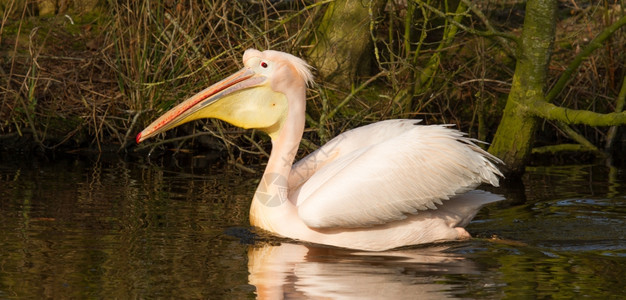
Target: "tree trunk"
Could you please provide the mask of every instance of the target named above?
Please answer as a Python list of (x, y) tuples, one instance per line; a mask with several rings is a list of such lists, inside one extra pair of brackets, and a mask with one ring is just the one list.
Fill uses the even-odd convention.
[(555, 35), (556, 15), (556, 0), (528, 0), (526, 7), (526, 12), (520, 44), (518, 46), (518, 59), (511, 89), (501, 121), (489, 150), (489, 152), (502, 159), (506, 165), (508, 174), (522, 173), (531, 151), (534, 135), (539, 119), (532, 113), (528, 111), (526, 107), (532, 107), (534, 102), (543, 101), (547, 74), (547, 70), (552, 52)]
[(358, 1), (339, 0), (330, 3), (312, 39), (313, 46), (308, 54), (308, 60), (318, 71), (319, 76), (329, 81), (334, 81), (341, 86), (349, 86), (356, 76), (358, 71), (363, 64), (369, 64), (369, 53), (368, 49), (371, 44), (370, 26), (372, 19), (377, 17), (379, 11), (385, 4), (387, 0)]

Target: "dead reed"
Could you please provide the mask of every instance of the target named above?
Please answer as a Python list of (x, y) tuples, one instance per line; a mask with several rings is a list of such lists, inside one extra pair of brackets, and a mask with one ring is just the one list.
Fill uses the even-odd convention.
[[(102, 151), (124, 151), (134, 146), (134, 135), (158, 115), (183, 99), (241, 67), (241, 54), (246, 48), (279, 49), (304, 57), (314, 41), (311, 37), (329, 1), (168, 1), (109, 0), (101, 4), (58, 8), (50, 13), (42, 13), (40, 1), (8, 0), (0, 3), (0, 143), (6, 148), (34, 144), (43, 149), (93, 148)], [(448, 7), (445, 2), (389, 1), (378, 18), (370, 20), (373, 64), (360, 73), (362, 77), (348, 90), (319, 78), (309, 93), (305, 151), (309, 151), (337, 133), (361, 124), (388, 118), (423, 118), (428, 123), (454, 123), (474, 137), (488, 140), (497, 127), (515, 65), (514, 41), (523, 20), (522, 2), (483, 1), (479, 2), (462, 1), (460, 6)], [(622, 30), (584, 62), (554, 102), (568, 107), (612, 111), (624, 74), (626, 33)], [(624, 12), (623, 5), (601, 2), (571, 1), (563, 4), (551, 69), (554, 82), (583, 44)], [(253, 131), (243, 131), (218, 121), (204, 121), (182, 127), (162, 140), (141, 147), (153, 148), (165, 144), (175, 148), (196, 146), (227, 149), (232, 161), (265, 156), (268, 140)], [(606, 138), (605, 134), (593, 128), (577, 127), (581, 134), (595, 143)], [(555, 127), (546, 125), (541, 135), (547, 139), (569, 139)], [(508, 35), (494, 36), (495, 29)]]

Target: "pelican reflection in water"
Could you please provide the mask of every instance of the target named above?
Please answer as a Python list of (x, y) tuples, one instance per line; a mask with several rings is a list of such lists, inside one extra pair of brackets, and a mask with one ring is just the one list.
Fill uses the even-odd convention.
[(501, 174), (496, 165), (500, 160), (475, 145), (473, 140), (458, 131), (443, 125), (421, 126), (418, 120), (389, 120), (375, 123), (345, 132), (293, 165), (305, 125), (306, 88), (312, 81), (310, 66), (303, 60), (287, 53), (268, 50), (263, 52), (250, 49), (244, 52), (242, 69), (181, 103), (157, 119), (136, 136), (138, 143), (152, 136), (193, 120), (203, 118), (217, 118), (243, 128), (254, 128), (265, 132), (271, 137), (272, 149), (265, 171), (251, 203), (250, 220), (252, 225), (283, 237), (315, 243), (362, 250), (379, 251), (409, 245), (470, 238), (469, 233), (464, 228), (483, 204), (501, 200), (500, 196), (472, 190), (482, 182), (497, 186)]
[(258, 299), (436, 299), (457, 298), (449, 293), (459, 287), (445, 282), (446, 275), (479, 273), (480, 268), (475, 262), (455, 252), (455, 247), (448, 244), (442, 244), (430, 247), (379, 252), (356, 252), (351, 250), (296, 244), (284, 242), (279, 245), (258, 244), (250, 247), (248, 254), (249, 283), (255, 286)]

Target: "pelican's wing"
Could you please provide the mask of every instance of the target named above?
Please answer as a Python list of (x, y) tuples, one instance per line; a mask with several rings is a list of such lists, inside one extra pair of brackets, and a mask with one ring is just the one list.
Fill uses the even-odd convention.
[[(381, 142), (364, 146), (345, 154), (322, 167), (305, 182), (294, 194), (300, 218), (309, 226), (314, 228), (357, 227), (369, 226), (406, 218), (406, 214), (414, 214), (421, 210), (436, 209), (436, 205), (456, 194), (465, 192), (484, 182), (497, 186), (500, 173), (494, 164), (499, 160), (478, 147), (460, 132), (444, 126), (413, 126), (403, 133)], [(362, 139), (368, 139), (367, 130), (361, 130)]]
[[(297, 162), (292, 168), (289, 178), (289, 190), (296, 190), (310, 178), (314, 174), (327, 165), (348, 155), (372, 145), (381, 143), (392, 138), (407, 132), (422, 120), (393, 119), (374, 123), (347, 131), (337, 136), (327, 143), (318, 149)], [(350, 161), (350, 158), (345, 159)]]

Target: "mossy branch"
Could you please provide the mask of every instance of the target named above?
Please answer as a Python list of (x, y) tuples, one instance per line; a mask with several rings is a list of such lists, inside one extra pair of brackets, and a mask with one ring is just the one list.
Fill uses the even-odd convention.
[(551, 154), (568, 151), (575, 152), (589, 151), (592, 152), (597, 153), (596, 150), (592, 149), (580, 144), (559, 144), (557, 145), (552, 145), (540, 147), (533, 148), (532, 151), (533, 154)]
[(593, 152), (597, 154), (603, 154), (600, 150), (583, 136), (581, 135), (569, 126), (563, 122), (558, 122), (557, 121), (556, 126), (566, 134), (572, 139), (578, 143), (582, 148)]
[[(618, 29), (625, 25), (626, 25), (626, 15), (610, 26), (606, 28), (591, 41), (570, 63), (553, 87), (548, 93), (545, 98), (545, 101), (552, 102), (563, 89), (571, 78), (574, 71), (578, 68), (585, 58), (589, 56), (595, 50), (603, 46), (603, 43)], [(586, 148), (598, 153), (600, 151), (586, 139), (577, 133), (568, 126), (569, 122), (557, 121), (557, 126), (567, 134), (571, 138), (578, 142)], [(615, 126), (609, 130), (607, 141), (607, 148), (609, 147), (615, 134)], [(618, 104), (615, 111), (618, 113), (622, 111)]]
[(563, 122), (570, 125), (575, 124), (582, 124), (590, 126), (613, 126), (626, 124), (626, 112), (616, 112), (603, 114), (585, 110), (579, 110), (560, 107), (542, 100), (533, 102), (531, 106), (527, 108), (529, 112), (543, 119)]

